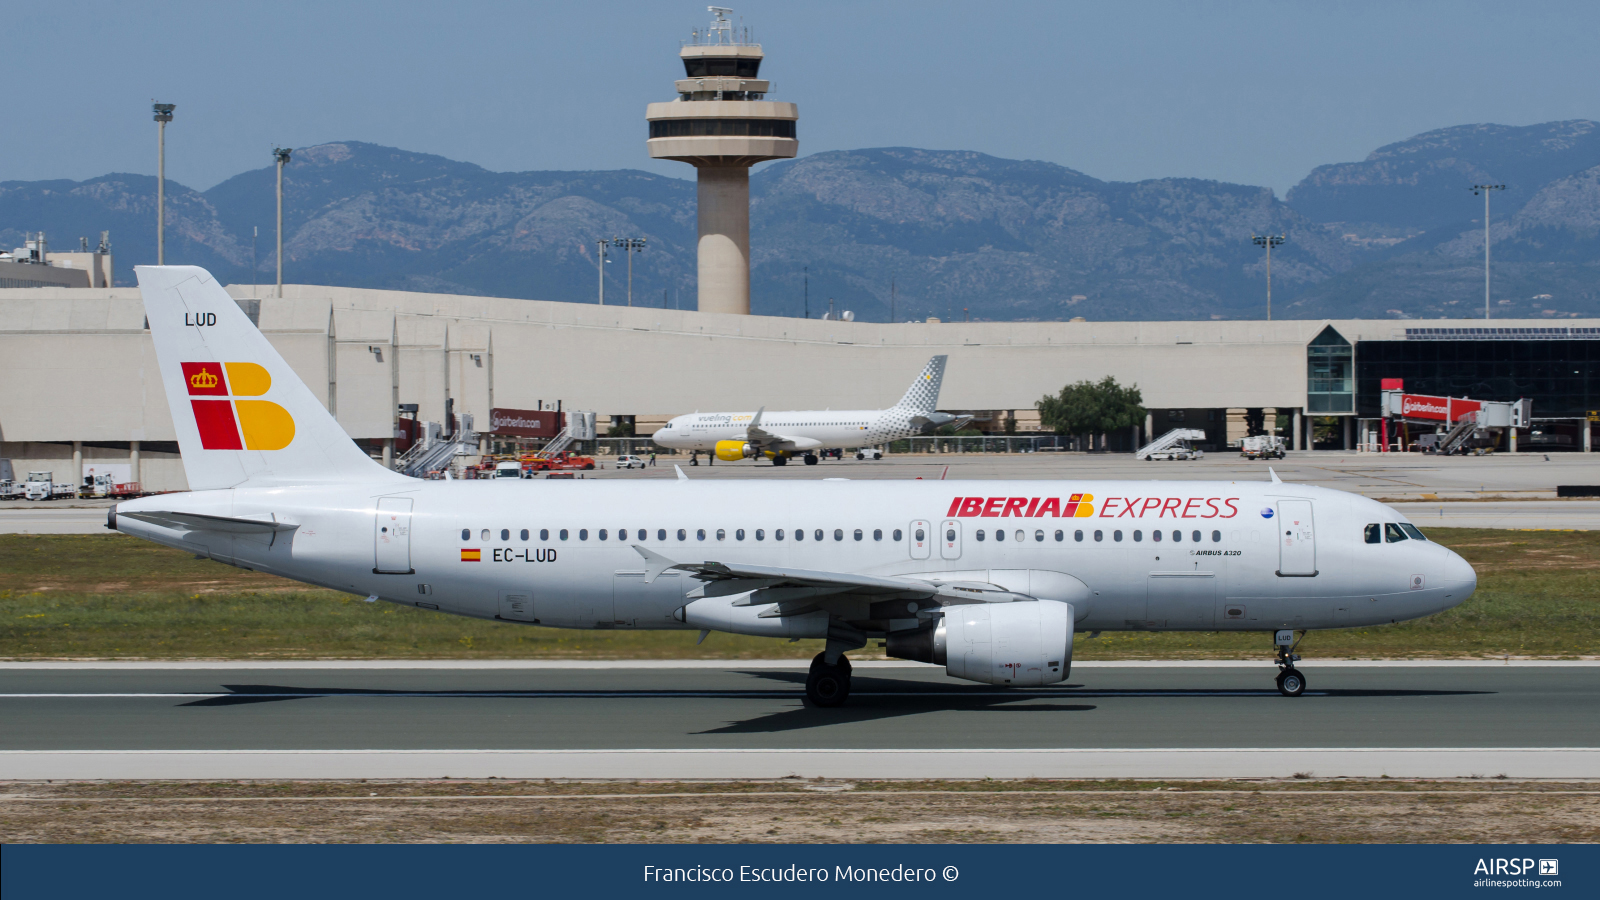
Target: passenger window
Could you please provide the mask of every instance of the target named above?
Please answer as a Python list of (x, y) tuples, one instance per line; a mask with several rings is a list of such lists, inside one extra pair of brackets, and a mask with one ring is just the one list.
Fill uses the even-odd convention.
[(470, 529), (463, 528), (461, 534), (461, 538), (464, 542), (470, 540)]
[(813, 538), (818, 541), (824, 540), (824, 534), (822, 529), (815, 529), (813, 533)]
[(561, 529), (559, 532), (559, 539), (562, 541), (566, 541), (569, 537), (569, 533), (567, 529)]
[(722, 541), (726, 539), (726, 533), (724, 529), (718, 529), (716, 532), (716, 538), (718, 541)]
[(862, 529), (855, 529), (853, 533), (853, 537), (855, 541), (862, 541), (864, 536)]
[(1084, 532), (1081, 530), (1075, 530), (1074, 534), (1074, 538), (1075, 542), (1082, 542), (1084, 539)]
[(842, 541), (844, 538), (844, 533), (842, 529), (834, 529), (834, 539), (837, 541)]
[(503, 541), (509, 541), (510, 534), (509, 529), (502, 529), (500, 533), (500, 539)]
[(873, 533), (873, 539), (876, 541), (881, 541), (883, 538), (883, 533), (881, 529), (875, 529)]
[(1025, 532), (1021, 529), (1017, 529), (1014, 535), (1015, 540), (1018, 542), (1024, 542), (1026, 538)]
[(548, 529), (541, 529), (539, 533), (539, 537), (541, 541), (549, 541), (549, 533)]
[(797, 542), (803, 541), (805, 538), (805, 533), (803, 529), (796, 529), (794, 533), (794, 537)]
[(1179, 530), (1174, 530), (1172, 533), (1172, 540), (1175, 542), (1182, 542), (1182, 532)]
[(588, 529), (579, 529), (578, 536), (580, 541), (586, 541), (588, 538)]
[[(1113, 531), (1113, 540), (1116, 542), (1121, 542), (1123, 539), (1123, 534), (1120, 529)], [(1135, 532), (1136, 536), (1139, 532)]]
[[(1162, 532), (1159, 530), (1154, 530), (1151, 536), (1153, 542), (1160, 542), (1162, 539)], [(1135, 540), (1139, 540), (1139, 532), (1135, 531)]]
[(706, 531), (703, 529), (697, 529), (696, 535), (698, 540), (703, 541), (706, 539)]
[(774, 533), (775, 540), (780, 541), (784, 540), (785, 533), (783, 529), (777, 529)]
[(1385, 523), (1385, 535), (1387, 542), (1391, 543), (1403, 541), (1409, 538), (1397, 523)]
[[(1045, 539), (1045, 534), (1043, 530), (1036, 530), (1035, 537), (1036, 542), (1043, 542)], [(1057, 539), (1059, 540), (1059, 536)]]
[(1005, 541), (1005, 533), (1003, 529), (996, 529), (995, 536), (995, 541)]
[(677, 539), (680, 541), (685, 541), (687, 538), (686, 530), (681, 528), (677, 530)]
[(486, 541), (490, 539), (490, 530), (486, 528), (481, 530), (481, 540)]
[(1364, 541), (1368, 544), (1377, 544), (1381, 543), (1381, 528), (1379, 524), (1373, 523), (1364, 526)]
[(608, 533), (606, 529), (600, 529), (598, 532), (598, 539), (602, 541), (607, 540)]
[(1214, 530), (1212, 533), (1212, 542), (1217, 543), (1221, 541), (1222, 537), (1220, 530)]
[(1194, 530), (1191, 535), (1191, 540), (1195, 542), (1201, 542), (1202, 538), (1202, 534), (1199, 530)]
[(735, 536), (736, 540), (741, 541), (745, 540), (745, 529), (737, 529), (735, 532)]
[(1101, 542), (1103, 539), (1103, 532), (1100, 530), (1096, 530), (1094, 533), (1094, 540), (1097, 542)]
[(945, 537), (946, 542), (954, 542), (956, 538), (956, 531), (952, 528), (947, 530)]
[(520, 539), (525, 542), (529, 540), (530, 534), (528, 529), (522, 529), (520, 532)]
[(765, 532), (761, 529), (755, 529), (755, 539), (758, 541), (764, 541), (765, 537)]
[(1133, 540), (1136, 542), (1142, 541), (1143, 536), (1141, 530), (1134, 530), (1132, 533)]
[(982, 529), (980, 529), (975, 532), (975, 539), (980, 542), (984, 541), (986, 538), (986, 532)]

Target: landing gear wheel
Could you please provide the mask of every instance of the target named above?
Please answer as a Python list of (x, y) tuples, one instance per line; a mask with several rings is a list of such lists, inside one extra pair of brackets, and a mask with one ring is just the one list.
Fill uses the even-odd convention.
[(787, 464), (787, 456), (781, 455), (775, 455), (772, 460), (774, 466), (783, 466)]
[(806, 695), (809, 702), (816, 707), (830, 708), (842, 705), (848, 697), (851, 689), (851, 665), (848, 659), (841, 656), (837, 665), (830, 666), (826, 664), (825, 654), (818, 654), (812, 661), (806, 684)]
[(806, 453), (803, 458), (805, 465), (817, 465), (819, 461), (818, 457), (812, 453)]
[(1281, 694), (1287, 697), (1298, 697), (1302, 695), (1306, 687), (1306, 681), (1304, 675), (1293, 667), (1282, 669), (1276, 679), (1277, 686)]

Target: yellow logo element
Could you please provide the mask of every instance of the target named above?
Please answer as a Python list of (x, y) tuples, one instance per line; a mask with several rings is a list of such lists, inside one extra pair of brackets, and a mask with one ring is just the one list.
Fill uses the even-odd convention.
[[(293, 440), (295, 433), (295, 423), (289, 412), (277, 403), (261, 400), (235, 400), (235, 404), (245, 448), (252, 450), (278, 450), (287, 447)], [(232, 376), (232, 367), (239, 364), (229, 363), (230, 380)]]
[(225, 365), (232, 396), (259, 396), (265, 394), (271, 386), (272, 379), (269, 372), (262, 365), (246, 362), (226, 362)]
[(213, 374), (203, 368), (202, 370), (194, 374), (189, 380), (192, 387), (200, 389), (208, 389), (215, 388), (220, 380)]
[(1084, 494), (1078, 504), (1073, 517), (1092, 517), (1094, 514), (1094, 495), (1090, 494)]

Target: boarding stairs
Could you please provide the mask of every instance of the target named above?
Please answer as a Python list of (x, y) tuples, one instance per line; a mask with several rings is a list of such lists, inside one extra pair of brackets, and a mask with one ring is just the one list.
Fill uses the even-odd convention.
[(1207, 436), (1203, 430), (1196, 429), (1178, 428), (1169, 431), (1155, 440), (1136, 451), (1134, 459), (1147, 460), (1152, 454), (1165, 451), (1184, 441), (1197, 440), (1204, 440)]
[(413, 477), (425, 477), (428, 473), (447, 469), (456, 456), (473, 455), (478, 452), (478, 438), (471, 428), (471, 416), (463, 416), (465, 427), (450, 437), (440, 437), (438, 423), (426, 422), (422, 435), (418, 441), (395, 461), (394, 468), (403, 474)]
[(537, 459), (552, 459), (575, 442), (575, 438), (571, 425), (564, 427), (562, 431), (533, 456)]
[(1475, 415), (1469, 415), (1457, 421), (1447, 433), (1443, 435), (1436, 446), (1435, 452), (1442, 455), (1450, 455), (1460, 451), (1466, 442), (1473, 437), (1478, 426), (1477, 419)]

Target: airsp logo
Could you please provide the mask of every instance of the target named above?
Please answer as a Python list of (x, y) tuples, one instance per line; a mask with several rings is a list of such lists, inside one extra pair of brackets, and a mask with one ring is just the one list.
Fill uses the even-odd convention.
[(1265, 519), (1271, 519), (1275, 513), (1271, 507), (1266, 507), (1261, 510), (1261, 516)]

